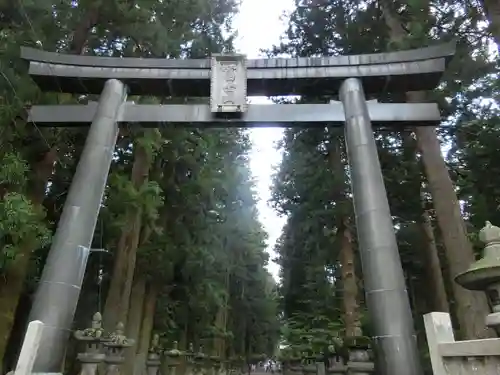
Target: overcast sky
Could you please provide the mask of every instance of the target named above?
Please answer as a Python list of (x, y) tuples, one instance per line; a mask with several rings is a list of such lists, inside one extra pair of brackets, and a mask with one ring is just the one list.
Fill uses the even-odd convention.
[[(279, 39), (286, 27), (286, 20), (281, 19), (282, 14), (293, 10), (293, 0), (242, 0), (239, 14), (233, 24), (239, 35), (236, 44), (238, 52), (246, 54), (248, 58), (256, 58), (262, 55), (258, 52), (279, 43)], [(258, 206), (261, 221), (269, 235), (268, 244), (268, 251), (273, 259), (273, 246), (280, 235), (285, 219), (278, 217), (268, 204), (272, 174), (274, 169), (281, 160), (281, 154), (274, 149), (275, 142), (280, 139), (284, 130), (280, 128), (260, 128), (251, 130), (251, 137), (253, 144), (253, 148), (251, 156), (251, 166), (253, 174), (257, 181), (257, 189), (260, 200)], [(279, 266), (271, 262), (268, 269), (276, 280), (278, 278)], [(251, 98), (251, 103), (261, 104), (270, 103), (266, 98)]]

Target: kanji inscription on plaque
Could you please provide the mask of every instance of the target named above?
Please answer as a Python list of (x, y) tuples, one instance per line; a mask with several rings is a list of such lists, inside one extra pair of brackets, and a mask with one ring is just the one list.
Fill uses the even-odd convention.
[(211, 112), (216, 113), (232, 113), (245, 112), (247, 107), (247, 81), (245, 59), (244, 55), (213, 55), (211, 63), (211, 85), (210, 102)]

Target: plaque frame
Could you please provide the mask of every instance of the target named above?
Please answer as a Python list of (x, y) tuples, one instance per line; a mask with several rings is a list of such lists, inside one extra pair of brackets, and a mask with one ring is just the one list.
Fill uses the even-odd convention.
[[(242, 114), (246, 112), (248, 108), (247, 97), (247, 75), (246, 56), (242, 54), (213, 54), (211, 58), (210, 83), (210, 109), (213, 114)], [(225, 72), (222, 68), (225, 64), (231, 71), (224, 76)], [(233, 88), (233, 90), (224, 90), (226, 84), (226, 88)], [(228, 92), (232, 92), (232, 95), (226, 95)]]

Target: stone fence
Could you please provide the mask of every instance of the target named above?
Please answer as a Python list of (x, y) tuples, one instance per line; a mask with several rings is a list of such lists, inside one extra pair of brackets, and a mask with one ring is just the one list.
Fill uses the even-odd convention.
[(450, 317), (448, 313), (435, 312), (425, 315), (424, 319), (428, 342), (431, 361), (434, 375), (456, 375), (467, 374), (496, 375), (500, 373), (500, 339), (496, 338), (475, 340), (455, 341)]
[[(500, 374), (500, 338), (459, 341), (455, 341), (450, 315), (442, 312), (433, 312), (424, 316), (424, 320), (431, 362), (434, 375), (453, 375), (470, 374), (493, 375)], [(483, 257), (476, 262), (466, 271), (456, 276), (455, 281), (466, 289), (485, 292), (490, 304), (492, 311), (485, 319), (486, 325), (500, 335), (500, 229), (488, 222), (479, 234), (479, 238), (485, 245)]]
[(362, 337), (360, 332), (360, 339), (352, 339), (346, 342), (339, 340), (336, 344), (329, 347), (328, 354), (317, 357), (304, 355), (282, 360), (283, 375), (334, 375), (338, 374), (351, 375), (369, 375), (375, 372), (372, 352), (370, 348), (369, 339)]
[[(243, 373), (243, 362), (238, 360), (224, 361), (217, 357), (204, 354), (202, 348), (195, 352), (192, 343), (187, 351), (180, 351), (175, 342), (171, 350), (162, 349), (159, 344), (159, 335), (154, 334), (149, 350), (146, 362), (146, 367), (138, 370), (138, 375), (220, 375), (239, 374)], [(127, 338), (123, 332), (123, 326), (120, 322), (115, 331), (108, 336), (104, 336), (101, 326), (101, 314), (96, 313), (93, 319), (92, 328), (75, 332), (75, 339), (85, 343), (85, 350), (77, 355), (81, 365), (80, 375), (96, 375), (98, 367), (105, 365), (105, 375), (120, 375), (122, 366), (125, 362), (125, 350), (134, 345), (134, 341)]]
[[(433, 312), (424, 316), (424, 320), (432, 367), (434, 375), (447, 375), (476, 374), (487, 375), (500, 374), (500, 338), (460, 341), (455, 341), (450, 316), (446, 313)], [(179, 351), (175, 342), (172, 349), (166, 351), (159, 346), (159, 335), (154, 335), (150, 347), (145, 368), (139, 370), (137, 375), (239, 375), (249, 371), (248, 362), (243, 358), (224, 360), (218, 357), (205, 355), (201, 347), (196, 352), (190, 344), (188, 351)], [(327, 375), (331, 374), (360, 375), (369, 375), (375, 373), (369, 342), (359, 334), (359, 340), (351, 340), (349, 344), (343, 343), (336, 348), (329, 349), (328, 355), (319, 357), (300, 355), (281, 359), (283, 375)], [(478, 236), (485, 243), (484, 256), (476, 262), (466, 271), (455, 278), (456, 282), (467, 289), (486, 292), (492, 311), (486, 318), (486, 325), (500, 335), (500, 229), (488, 222)], [(134, 341), (127, 338), (124, 334), (123, 324), (119, 323), (114, 332), (106, 336), (101, 326), (101, 314), (95, 313), (91, 328), (75, 332), (75, 338), (85, 344), (85, 349), (76, 357), (81, 364), (80, 375), (96, 375), (98, 367), (105, 369), (105, 375), (119, 375), (121, 366), (125, 363), (125, 350), (134, 345)], [(39, 348), (43, 325), (41, 321), (34, 321), (29, 324), (15, 371), (10, 375), (32, 375), (33, 364)]]
[(335, 375), (339, 374), (346, 375), (369, 375), (374, 374), (374, 363), (368, 358), (358, 358), (352, 357), (347, 360), (340, 358), (333, 358), (326, 361), (328, 363), (315, 361), (316, 362), (303, 363), (299, 365), (295, 364), (287, 364), (286, 361), (283, 365), (283, 375), (326, 375), (330, 374)]
[[(159, 335), (155, 334), (150, 345), (145, 367), (139, 370), (137, 375), (240, 375), (246, 372), (244, 359), (221, 360), (217, 357), (204, 354), (201, 348), (196, 352), (191, 344), (186, 352), (177, 349), (177, 342), (171, 350), (163, 350), (159, 344)], [(123, 324), (119, 322), (114, 332), (105, 335), (101, 323), (101, 313), (96, 313), (93, 318), (91, 327), (74, 333), (75, 339), (84, 344), (84, 350), (77, 354), (77, 359), (81, 366), (80, 375), (95, 375), (99, 374), (112, 375), (120, 375), (125, 361), (125, 354), (127, 349), (134, 345), (134, 341), (125, 336)], [(38, 375), (32, 372), (34, 362), (38, 352), (43, 327), (43, 323), (39, 321), (34, 321), (29, 324), (15, 371), (11, 371), (6, 375)], [(54, 373), (49, 375), (63, 375)]]

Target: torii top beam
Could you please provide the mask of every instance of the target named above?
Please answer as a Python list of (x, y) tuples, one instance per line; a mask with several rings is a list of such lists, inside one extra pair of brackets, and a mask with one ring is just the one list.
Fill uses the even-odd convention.
[[(144, 127), (179, 126), (210, 127), (265, 127), (269, 126), (290, 127), (304, 127), (344, 126), (345, 118), (342, 102), (336, 102), (329, 104), (303, 104), (249, 105), (248, 110), (239, 117), (227, 118), (215, 118), (208, 105), (138, 105), (131, 103), (125, 103), (117, 117), (117, 123), (138, 123)], [(370, 117), (374, 126), (389, 126), (400, 130), (407, 126), (435, 126), (439, 124), (440, 114), (437, 104), (433, 103), (387, 103), (367, 102)], [(86, 105), (51, 105), (33, 106), (29, 111), (28, 121), (35, 123), (39, 126), (61, 127), (88, 126), (94, 118), (97, 110), (97, 103), (93, 102)]]
[[(455, 53), (455, 45), (450, 43), (419, 49), (385, 53), (328, 57), (263, 59), (247, 60), (247, 91), (250, 96), (272, 96), (302, 94), (337, 94), (341, 82), (347, 78), (354, 77), (362, 79), (366, 93), (430, 90), (436, 87), (448, 61)], [(189, 59), (121, 58), (69, 55), (54, 53), (28, 48), (21, 48), (21, 57), (30, 62), (29, 73), (42, 89), (48, 91), (61, 91), (69, 93), (100, 94), (105, 81), (112, 78), (118, 79), (126, 83), (129, 89), (129, 95), (141, 95), (205, 97), (210, 96), (210, 59)]]

